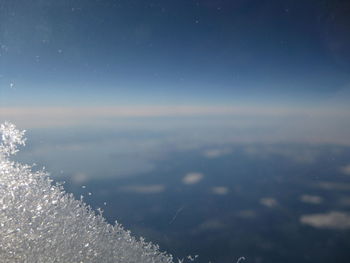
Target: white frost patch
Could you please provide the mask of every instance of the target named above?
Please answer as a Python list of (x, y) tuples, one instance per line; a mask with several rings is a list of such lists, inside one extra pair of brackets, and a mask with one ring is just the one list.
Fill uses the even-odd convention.
[(61, 186), (53, 184), (47, 173), (43, 171), (33, 172), (30, 166), (10, 161), (9, 156), (17, 152), (17, 145), (24, 145), (24, 132), (18, 131), (11, 123), (5, 123), (0, 126), (1, 140), (0, 149), (0, 258), (2, 263), (19, 263), (82, 262), (86, 263), (99, 262), (144, 263), (169, 263), (173, 262), (172, 256), (159, 252), (158, 246), (145, 242), (143, 238), (137, 239), (131, 236), (129, 231), (124, 230), (121, 225), (117, 224), (113, 226), (107, 223), (100, 213), (96, 214), (92, 209), (81, 201), (75, 200), (71, 194), (66, 194)]
[(186, 176), (182, 178), (182, 182), (185, 184), (190, 185), (199, 183), (203, 178), (205, 176), (201, 173), (194, 172), (186, 174)]
[(5, 123), (0, 125), (1, 140), (2, 142), (0, 145), (0, 154), (3, 155), (8, 156), (14, 154), (18, 152), (17, 145), (25, 145), (25, 140), (24, 135), (25, 131), (20, 131), (16, 129), (15, 125), (11, 124), (12, 123), (5, 122)]
[(309, 225), (316, 228), (335, 229), (350, 229), (350, 214), (343, 212), (333, 211), (328, 213), (318, 214), (302, 215), (300, 218), (300, 222), (304, 224)]
[(305, 202), (303, 203), (314, 204), (321, 204), (323, 201), (322, 197), (314, 195), (309, 195), (305, 194), (300, 197), (300, 201)]

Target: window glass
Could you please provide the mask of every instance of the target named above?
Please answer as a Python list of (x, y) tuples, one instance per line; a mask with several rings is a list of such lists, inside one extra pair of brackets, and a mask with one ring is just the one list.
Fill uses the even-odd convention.
[(107, 222), (113, 225), (116, 220), (137, 237), (142, 236), (178, 258), (199, 255), (196, 261), (224, 263), (242, 261), (259, 263), (296, 262), (303, 263), (348, 262), (350, 254), (350, 1), (234, 0), (54, 0), (0, 0), (0, 122), (9, 121), (26, 130), (27, 144), (14, 158), (23, 163), (37, 163), (35, 170), (45, 166), (55, 181), (64, 183), (64, 189), (96, 210), (100, 207)]

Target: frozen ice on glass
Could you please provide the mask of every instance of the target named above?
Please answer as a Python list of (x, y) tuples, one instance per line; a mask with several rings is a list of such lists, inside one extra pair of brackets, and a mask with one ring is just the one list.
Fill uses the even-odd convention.
[(71, 194), (65, 193), (62, 186), (53, 184), (48, 174), (44, 171), (33, 172), (31, 166), (11, 161), (10, 157), (18, 151), (17, 146), (25, 144), (24, 131), (18, 131), (13, 124), (6, 122), (0, 126), (1, 139), (0, 146), (0, 263), (8, 262), (45, 263), (54, 262), (75, 263), (104, 262), (133, 263), (168, 263), (173, 262), (172, 256), (159, 251), (158, 246), (147, 242), (142, 238), (136, 239), (117, 222), (114, 226), (107, 223), (100, 213), (96, 213), (80, 200), (76, 200)]

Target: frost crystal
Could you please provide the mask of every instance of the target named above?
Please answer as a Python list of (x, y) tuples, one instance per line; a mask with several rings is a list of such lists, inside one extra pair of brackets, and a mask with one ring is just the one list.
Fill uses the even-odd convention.
[(158, 251), (158, 246), (145, 242), (143, 238), (137, 239), (131, 236), (129, 231), (124, 230), (118, 223), (114, 227), (105, 221), (101, 214), (97, 214), (88, 206), (81, 201), (74, 199), (72, 195), (64, 192), (62, 186), (54, 185), (45, 171), (33, 172), (31, 166), (18, 163), (9, 160), (10, 155), (16, 154), (18, 145), (24, 145), (24, 133), (17, 130), (13, 124), (5, 123), (0, 126), (1, 139), (0, 150), (0, 262), (47, 263), (51, 262), (76, 263), (103, 262), (132, 263), (173, 263), (172, 256)]
[(0, 130), (2, 141), (0, 145), (0, 154), (4, 154), (8, 156), (9, 155), (14, 154), (18, 151), (17, 149), (17, 145), (23, 145), (25, 144), (25, 140), (24, 135), (25, 131), (21, 131), (21, 132), (14, 127), (16, 126), (10, 123), (6, 122), (5, 123), (0, 125)]

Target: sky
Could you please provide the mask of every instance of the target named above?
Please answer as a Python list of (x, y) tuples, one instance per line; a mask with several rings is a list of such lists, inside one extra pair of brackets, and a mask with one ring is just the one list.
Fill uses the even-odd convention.
[(134, 0), (100, 1), (3, 0), (0, 5), (0, 106), (7, 107), (30, 106), (80, 106), (153, 105), (255, 105), (259, 103), (267, 104), (310, 105), (314, 103), (322, 103), (340, 92), (348, 94), (350, 78), (350, 20), (346, 14), (350, 7), (346, 1), (313, 1), (201, 0), (171, 0), (139, 1)]
[(0, 2), (0, 122), (7, 120), (13, 122), (23, 129), (69, 128), (75, 126), (116, 130), (161, 131), (176, 132), (188, 140), (204, 137), (206, 141), (220, 141), (223, 137), (230, 141), (288, 141), (350, 144), (350, 38), (350, 4), (345, 1), (216, 0), (138, 1), (133, 0), (105, 1), (4, 0)]

